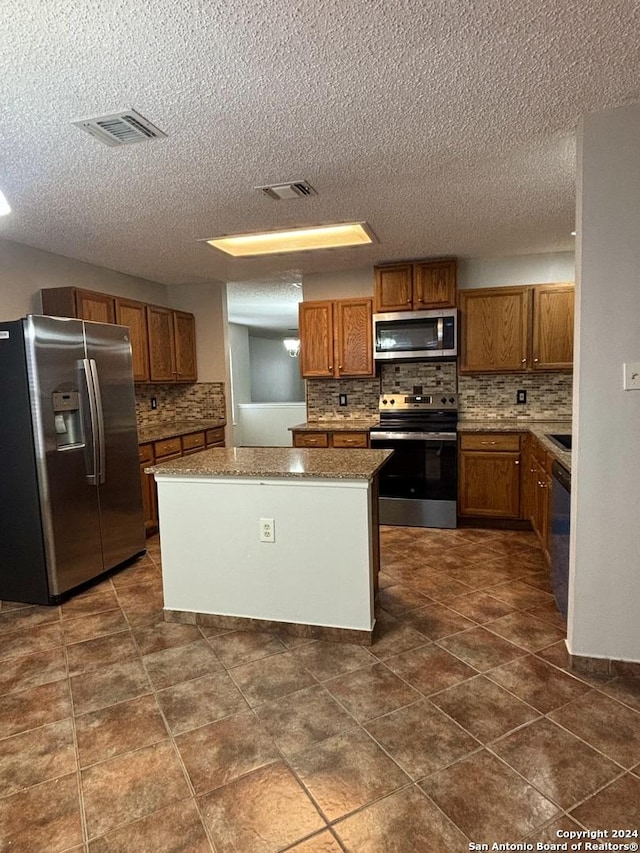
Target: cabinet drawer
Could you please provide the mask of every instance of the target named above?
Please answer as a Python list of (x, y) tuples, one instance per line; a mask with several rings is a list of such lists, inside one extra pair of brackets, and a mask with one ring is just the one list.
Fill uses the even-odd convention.
[(224, 434), (224, 427), (220, 427), (206, 430), (205, 435), (206, 445), (208, 446), (216, 444), (224, 444), (225, 437)]
[(472, 434), (461, 434), (460, 450), (479, 450), (488, 451), (492, 450), (501, 451), (519, 451), (520, 447), (520, 433), (498, 433)]
[(200, 432), (189, 434), (182, 437), (182, 448), (184, 453), (191, 452), (198, 450), (204, 449), (205, 445), (205, 432)]
[(154, 442), (154, 447), (155, 457), (157, 461), (170, 456), (173, 457), (182, 455), (182, 450), (181, 441), (179, 437), (171, 438)]
[(153, 444), (145, 444), (143, 445), (139, 445), (139, 460), (141, 464), (153, 464), (154, 460)]
[(302, 433), (294, 433), (294, 447), (323, 447), (325, 448), (329, 446), (329, 435), (325, 432), (306, 432)]
[(368, 432), (334, 432), (332, 436), (332, 446), (335, 448), (367, 448), (369, 445), (368, 436)]

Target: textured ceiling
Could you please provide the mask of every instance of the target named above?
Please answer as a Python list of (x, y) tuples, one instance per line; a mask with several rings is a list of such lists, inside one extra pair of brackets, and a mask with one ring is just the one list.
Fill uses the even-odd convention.
[[(361, 266), (383, 260), (441, 255), (488, 256), (569, 250), (574, 216), (575, 128), (581, 113), (640, 100), (640, 5), (634, 0), (339, 0), (211, 0), (116, 0), (112, 2), (4, 0), (0, 53), (0, 184), (15, 211), (0, 221), (0, 237), (164, 283), (190, 283), (214, 279), (265, 281), (269, 276)], [(229, 261), (197, 239), (253, 229), (355, 219), (369, 221), (380, 242), (376, 246), (269, 260)], [(70, 121), (134, 107), (169, 135), (166, 140), (110, 149), (72, 126)], [(252, 189), (259, 184), (307, 178), (320, 195), (290, 202), (274, 202)]]

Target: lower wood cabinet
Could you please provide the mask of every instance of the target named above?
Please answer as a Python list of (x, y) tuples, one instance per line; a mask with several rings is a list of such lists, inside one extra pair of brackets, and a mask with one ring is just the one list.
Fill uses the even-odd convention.
[(517, 433), (463, 434), (460, 439), (458, 514), (464, 516), (504, 519), (519, 519), (521, 515), (521, 436)]
[(552, 481), (551, 470), (553, 462), (553, 458), (536, 439), (532, 437), (528, 460), (528, 468), (525, 472), (528, 480), (529, 504), (527, 509), (529, 513), (528, 517), (538, 537), (547, 561), (550, 557), (549, 537), (550, 529), (550, 510), (552, 487)]
[(148, 536), (158, 531), (157, 492), (154, 475), (145, 473), (145, 468), (154, 464), (168, 461), (198, 452), (211, 447), (225, 447), (225, 427), (217, 427), (158, 440), (139, 445), (139, 454), (145, 529)]
[(546, 450), (536, 437), (528, 433), (497, 433), (469, 433), (460, 435), (458, 514), (462, 517), (470, 517), (529, 521), (539, 539), (546, 559), (550, 561), (550, 511), (552, 484), (551, 468), (554, 456)]
[(141, 481), (143, 506), (145, 529), (148, 535), (156, 531), (158, 522), (157, 519), (157, 507), (155, 483), (153, 475), (145, 473), (145, 468), (154, 464), (154, 457), (153, 444), (149, 444), (139, 445), (140, 475)]
[(339, 430), (329, 431), (293, 431), (293, 447), (302, 447), (341, 448), (368, 448), (370, 445), (368, 432), (364, 431), (347, 431)]

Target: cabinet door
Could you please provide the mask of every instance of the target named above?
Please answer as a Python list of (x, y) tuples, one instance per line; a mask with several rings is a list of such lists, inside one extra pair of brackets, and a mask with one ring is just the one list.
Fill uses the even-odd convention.
[(372, 330), (372, 299), (366, 299), (339, 300), (335, 305), (334, 322), (336, 326), (336, 375), (340, 377), (345, 376), (374, 376)]
[(154, 460), (153, 451), (153, 446), (150, 444), (139, 446), (140, 471), (145, 529), (148, 533), (155, 532), (158, 523), (156, 493), (155, 483), (153, 475), (145, 473), (145, 467), (152, 465)]
[(173, 324), (172, 312), (168, 309), (157, 306), (147, 305), (147, 318), (149, 342), (149, 371), (151, 381), (159, 381), (170, 382), (175, 381), (176, 375)]
[(115, 323), (115, 298), (106, 294), (98, 293), (82, 290), (76, 290), (76, 296), (77, 316), (82, 319), (106, 323)]
[(460, 455), (460, 471), (459, 514), (465, 516), (518, 519), (520, 512), (520, 453), (493, 451), (463, 451)]
[(540, 285), (533, 288), (533, 362), (532, 366), (534, 370), (568, 370), (572, 368), (573, 362), (574, 298), (574, 285)]
[(413, 273), (412, 264), (401, 264), (403, 265), (384, 266), (375, 268), (375, 309), (377, 313), (408, 310), (412, 309), (413, 300), (412, 291), (412, 279)]
[(528, 313), (529, 288), (510, 287), (509, 288), (481, 289), (460, 292), (461, 355), (460, 372), (508, 372), (523, 371), (527, 369)]
[(300, 302), (299, 307), (299, 331), (301, 343), (300, 360), (301, 376), (309, 378), (334, 377), (333, 303), (329, 301), (324, 302)]
[(177, 381), (190, 382), (197, 382), (195, 319), (193, 315), (185, 312), (173, 311), (173, 319), (176, 375)]
[(149, 380), (149, 359), (147, 325), (146, 305), (136, 301), (116, 298), (116, 323), (129, 327), (132, 355), (134, 381), (145, 382)]
[(456, 303), (456, 259), (444, 259), (443, 260), (419, 262), (413, 265), (413, 309), (435, 309), (443, 307), (454, 307)]

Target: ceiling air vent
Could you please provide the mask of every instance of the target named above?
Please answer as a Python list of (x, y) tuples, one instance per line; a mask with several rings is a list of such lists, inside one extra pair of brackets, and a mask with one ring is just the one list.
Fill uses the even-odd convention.
[(287, 200), (316, 195), (318, 194), (306, 180), (299, 180), (276, 185), (255, 187), (259, 190), (273, 200)]
[(158, 138), (165, 138), (166, 134), (152, 124), (134, 109), (118, 113), (72, 122), (73, 125), (87, 132), (105, 144), (112, 147), (147, 141)]

